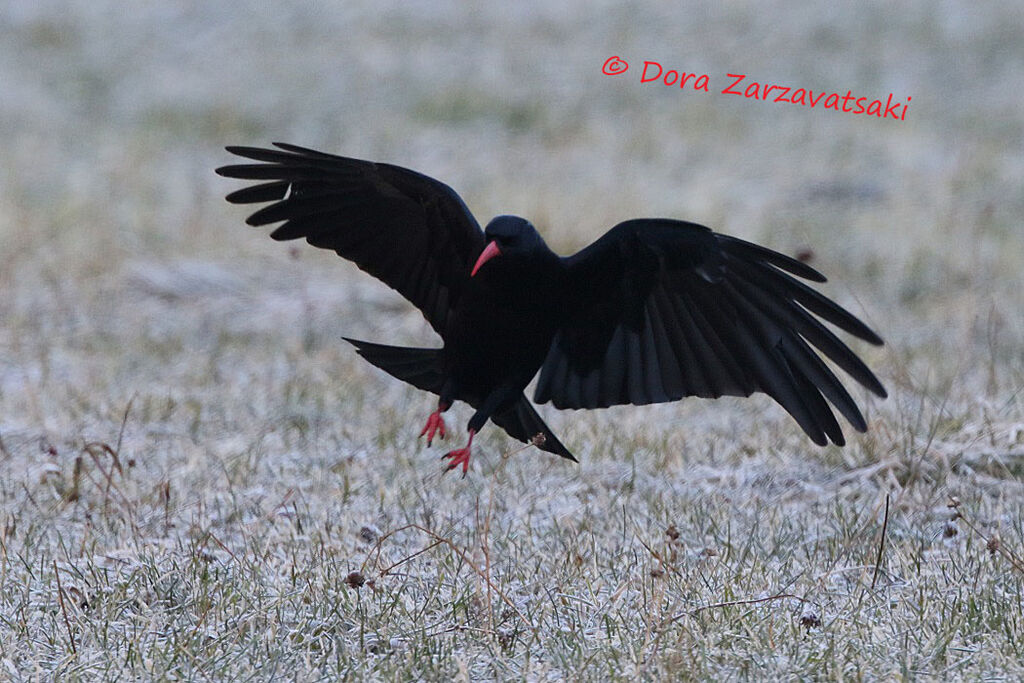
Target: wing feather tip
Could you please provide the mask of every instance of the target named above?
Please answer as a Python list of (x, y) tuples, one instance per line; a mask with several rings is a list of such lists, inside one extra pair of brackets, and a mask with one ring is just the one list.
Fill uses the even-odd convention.
[(865, 382), (859, 379), (860, 383), (879, 398), (884, 399), (888, 397), (888, 392), (875, 375), (868, 370), (868, 376), (862, 379), (869, 380)]

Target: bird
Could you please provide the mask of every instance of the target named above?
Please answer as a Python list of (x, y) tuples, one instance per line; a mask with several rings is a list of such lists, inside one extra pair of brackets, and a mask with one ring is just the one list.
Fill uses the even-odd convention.
[(873, 372), (824, 322), (875, 346), (884, 341), (856, 316), (803, 281), (825, 283), (826, 277), (806, 263), (748, 241), (715, 232), (703, 225), (670, 218), (640, 218), (622, 221), (577, 253), (562, 257), (550, 249), (530, 220), (512, 215), (497, 215), (483, 229), (463, 200), (448, 184), (398, 165), (339, 156), (286, 143), (273, 143), (273, 147), (228, 146), (227, 151), (250, 162), (219, 167), (217, 175), (256, 182), (225, 196), (231, 204), (265, 204), (245, 220), (251, 226), (278, 224), (269, 235), (276, 241), (304, 239), (312, 246), (331, 250), (400, 293), (419, 310), (444, 344), (439, 348), (410, 348), (345, 338), (363, 359), (398, 379), (439, 397), (419, 436), (444, 439), (448, 433), (443, 414), (458, 400), (475, 409), (467, 425), (467, 445), (444, 453), (445, 471), (469, 469), (474, 438), (489, 420), (513, 438), (574, 462), (578, 461), (539, 416), (524, 391), (539, 373), (532, 401), (562, 409), (589, 409), (670, 402), (689, 397), (717, 398), (765, 393), (782, 406), (817, 446), (846, 444), (833, 408), (859, 433), (868, 430), (862, 411), (822, 356), (872, 393), (884, 399), (888, 393)]

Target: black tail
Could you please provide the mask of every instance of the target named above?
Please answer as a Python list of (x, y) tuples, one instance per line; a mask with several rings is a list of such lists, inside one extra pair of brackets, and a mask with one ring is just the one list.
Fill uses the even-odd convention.
[(400, 380), (408, 383), (422, 390), (440, 394), (443, 378), (440, 349), (397, 347), (346, 338), (344, 339), (355, 346), (359, 355), (374, 365)]
[(537, 446), (543, 450), (577, 462), (577, 460), (559, 440), (536, 412), (533, 406), (525, 395), (521, 395), (518, 401), (513, 408), (505, 412), (491, 416), (491, 421), (501, 427), (512, 437), (527, 443), (538, 433), (544, 435), (544, 443)]
[[(441, 349), (398, 347), (345, 338), (350, 343), (354, 346), (361, 357), (398, 379), (426, 391), (440, 395), (444, 378), (441, 362)], [(503, 429), (512, 437), (524, 442), (530, 442), (537, 433), (543, 434), (545, 440), (538, 448), (576, 462), (576, 458), (563, 445), (539, 416), (526, 396), (521, 394), (514, 407), (505, 412), (491, 416), (491, 421)]]

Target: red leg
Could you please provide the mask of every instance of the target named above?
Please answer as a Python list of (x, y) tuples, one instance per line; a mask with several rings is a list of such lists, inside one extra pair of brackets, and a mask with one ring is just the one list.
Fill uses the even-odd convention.
[(436, 432), (442, 440), (446, 437), (446, 430), (443, 418), (441, 414), (451, 406), (443, 402), (439, 402), (438, 410), (434, 412), (430, 415), (426, 424), (419, 436), (427, 435), (427, 443), (430, 447)]
[(469, 468), (471, 453), (471, 446), (476, 431), (470, 428), (469, 433), (469, 439), (466, 447), (454, 450), (442, 456), (442, 459), (452, 459), (445, 469), (445, 472), (451, 471), (461, 464), (464, 478)]

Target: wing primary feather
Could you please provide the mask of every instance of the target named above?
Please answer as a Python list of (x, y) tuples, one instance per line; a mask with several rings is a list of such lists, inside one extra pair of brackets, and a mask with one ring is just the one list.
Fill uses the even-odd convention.
[(817, 270), (808, 265), (781, 253), (756, 244), (727, 235), (715, 234), (716, 238), (723, 251), (748, 261), (764, 261), (800, 277), (813, 281), (822, 283), (827, 282), (827, 278)]
[(793, 303), (769, 294), (764, 290), (740, 277), (736, 277), (732, 281), (747, 298), (758, 302), (761, 307), (796, 331), (857, 381), (877, 395), (884, 398), (887, 394), (880, 382), (861, 360), (829, 330), (806, 311)]
[(362, 180), (361, 174), (356, 171), (328, 166), (319, 167), (302, 160), (302, 165), (266, 164), (239, 164), (226, 166), (216, 169), (217, 173), (224, 177), (249, 180), (288, 180), (294, 182), (302, 181), (307, 182), (342, 181), (350, 182)]
[(786, 363), (796, 387), (798, 393), (816, 420), (818, 426), (833, 443), (839, 446), (845, 445), (845, 438), (841, 428), (833, 412), (817, 387), (813, 382), (796, 368), (789, 364), (786, 355), (782, 352), (782, 362)]
[(783, 358), (774, 349), (765, 349), (743, 319), (739, 320), (736, 329), (738, 337), (750, 368), (759, 379), (760, 389), (772, 397), (790, 414), (809, 437), (817, 444), (822, 446), (827, 445), (828, 441), (824, 432), (813, 414), (801, 396), (791, 373)]
[(857, 431), (866, 432), (867, 424), (861, 412), (843, 385), (804, 340), (793, 333), (785, 337), (779, 348), (793, 367), (799, 367), (802, 372), (840, 412)]
[(282, 199), (291, 184), (290, 181), (277, 181), (258, 185), (241, 189), (230, 193), (225, 198), (229, 203), (238, 204), (259, 203), (278, 200)]
[(252, 226), (260, 226), (278, 222), (284, 220), (328, 213), (338, 213), (344, 210), (367, 206), (374, 204), (371, 200), (358, 194), (323, 194), (315, 196), (294, 197), (274, 203), (252, 214), (245, 222)]
[(787, 331), (765, 316), (733, 287), (726, 286), (722, 294), (737, 308), (737, 329), (748, 338), (745, 349), (765, 384), (763, 389), (775, 398), (797, 421), (812, 440), (823, 439), (827, 436), (842, 440), (842, 435), (834, 416), (818, 389), (799, 372), (799, 368), (791, 365), (780, 348)]
[[(785, 317), (775, 321), (782, 333), (781, 339), (777, 346), (788, 362), (791, 368), (803, 375), (839, 410), (855, 429), (862, 432), (866, 431), (866, 422), (852, 398), (838, 379), (806, 342), (792, 329), (792, 321)], [(728, 284), (736, 298), (742, 299), (758, 309), (768, 319), (775, 317), (776, 311), (762, 293), (750, 290), (743, 282), (737, 282), (734, 277)]]
[(766, 290), (796, 301), (818, 316), (857, 337), (875, 345), (883, 345), (881, 338), (851, 313), (833, 301), (789, 275), (764, 264), (747, 262), (734, 262), (730, 265), (738, 268), (748, 280)]
[(340, 220), (340, 214), (324, 214), (319, 216), (307, 216), (291, 219), (276, 227), (270, 234), (271, 239), (278, 241), (286, 241), (301, 238), (316, 240), (318, 236), (325, 235), (323, 242), (329, 242), (330, 246), (325, 248), (337, 249), (334, 245), (353, 243), (364, 237), (357, 231), (351, 231), (335, 232), (330, 222), (334, 220)]
[[(271, 142), (274, 146), (286, 151), (306, 157), (310, 157), (322, 159), (328, 159), (350, 161), (353, 159), (324, 152), (317, 150), (283, 142)], [(365, 163), (374, 163), (372, 162), (362, 162)]]
[[(319, 169), (343, 175), (357, 176), (378, 166), (375, 162), (323, 153), (292, 146), (282, 147), (285, 151), (271, 149), (240, 146), (228, 146), (227, 151), (244, 158), (264, 162), (268, 168), (294, 168), (300, 166)], [(222, 169), (216, 169), (219, 174)]]

